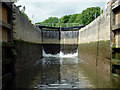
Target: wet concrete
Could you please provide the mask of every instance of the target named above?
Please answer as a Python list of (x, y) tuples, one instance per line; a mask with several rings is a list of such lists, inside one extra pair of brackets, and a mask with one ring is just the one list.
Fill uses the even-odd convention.
[(66, 54), (73, 53), (71, 54), (75, 53), (78, 47), (78, 45), (76, 44), (62, 44), (60, 45), (61, 49), (60, 47), (61, 52), (64, 52), (62, 53)]
[(62, 52), (65, 54), (73, 53), (71, 54), (75, 53), (78, 47), (78, 45), (76, 44), (43, 44), (42, 46), (44, 51), (45, 51), (46, 54), (53, 54), (54, 55), (59, 53)]
[(79, 44), (78, 47), (78, 53), (80, 54), (77, 56), (83, 60), (85, 60), (88, 64), (92, 66), (91, 68), (95, 69), (93, 68), (98, 68), (101, 72), (105, 72), (103, 73), (109, 75), (110, 78), (110, 57), (111, 59), (110, 52), (111, 54), (110, 49), (110, 42), (109, 40), (107, 41), (103, 41), (95, 42)]
[[(32, 76), (31, 74), (34, 74), (35, 69), (33, 72), (28, 72), (30, 71), (29, 69), (33, 70), (34, 68), (34, 67), (32, 68), (33, 65), (41, 58), (42, 58), (42, 46), (41, 44), (31, 43), (23, 41), (13, 41), (15, 42), (11, 42), (13, 43), (7, 46), (7, 47), (3, 46), (2, 49), (3, 47), (3, 56), (2, 60), (3, 58), (2, 65), (2, 86), (3, 88), (7, 88), (11, 87), (11, 85), (14, 81), (15, 80), (16, 83), (22, 82), (22, 84), (18, 84), (18, 86), (23, 87), (24, 82), (22, 81), (28, 80), (27, 84), (29, 81), (29, 79), (28, 78)], [(30, 73), (30, 75), (29, 75), (25, 77), (24, 73), (25, 75), (27, 72)], [(18, 78), (23, 77), (20, 79)], [(16, 80), (17, 80), (19, 81), (16, 82)], [(16, 84), (15, 87), (17, 87)], [(7, 43), (5, 44), (7, 45)]]
[(43, 44), (42, 46), (46, 54), (56, 54), (60, 52), (60, 44)]

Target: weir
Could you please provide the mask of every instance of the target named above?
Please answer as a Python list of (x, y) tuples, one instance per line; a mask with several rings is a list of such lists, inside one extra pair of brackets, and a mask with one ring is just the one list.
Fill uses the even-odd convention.
[(55, 54), (60, 53), (61, 50), (62, 52), (67, 54), (73, 52), (73, 53), (76, 52), (78, 45), (78, 41), (79, 29), (85, 26), (70, 27), (65, 28), (61, 28), (49, 27), (43, 26), (39, 26), (37, 24), (37, 28), (38, 27), (41, 29), (42, 35), (42, 41), (43, 45), (42, 45), (44, 49), (47, 54)]

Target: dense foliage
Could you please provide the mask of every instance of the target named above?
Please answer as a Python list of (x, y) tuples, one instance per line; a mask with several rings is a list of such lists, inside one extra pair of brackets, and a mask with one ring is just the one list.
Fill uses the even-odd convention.
[(68, 23), (72, 23), (77, 19), (75, 18), (79, 15), (78, 14), (75, 14), (71, 15), (71, 16), (68, 22)]
[(59, 20), (60, 23), (68, 23), (69, 19), (70, 19), (71, 15), (66, 15), (61, 18)]
[(79, 23), (85, 25), (89, 24), (91, 22), (100, 15), (100, 8), (98, 7), (93, 7), (89, 8), (85, 9), (87, 10), (83, 10), (83, 12), (77, 16), (75, 21), (73, 22), (75, 23)]
[[(60, 20), (56, 17), (49, 17), (49, 18), (42, 22), (39, 22), (35, 24), (40, 24), (44, 25), (45, 24), (49, 24), (47, 26), (56, 26), (56, 25), (59, 21)], [(54, 25), (52, 25), (52, 24), (53, 24)]]
[[(66, 24), (73, 23), (78, 23), (82, 25), (86, 25), (90, 23), (91, 22), (100, 15), (100, 7), (92, 7), (90, 8), (86, 8), (88, 9), (81, 11), (83, 12), (79, 14), (67, 15), (66, 15), (58, 19), (57, 17), (50, 17), (47, 19), (45, 21), (36, 23), (37, 24), (42, 24), (43, 26), (44, 23), (48, 23), (52, 24), (53, 22), (54, 26), (58, 27), (59, 26), (63, 23), (68, 23)], [(49, 24), (48, 26), (50, 26)]]

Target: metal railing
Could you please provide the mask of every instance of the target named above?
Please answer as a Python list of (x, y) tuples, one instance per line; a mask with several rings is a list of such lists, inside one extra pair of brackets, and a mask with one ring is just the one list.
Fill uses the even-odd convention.
[(36, 26), (42, 26), (55, 27), (70, 27), (81, 26), (81, 24), (77, 23), (39, 23), (41, 24), (36, 24)]

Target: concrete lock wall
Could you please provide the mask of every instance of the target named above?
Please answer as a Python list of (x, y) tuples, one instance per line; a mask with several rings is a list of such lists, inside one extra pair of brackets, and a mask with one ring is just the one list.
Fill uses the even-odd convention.
[(59, 44), (60, 42), (60, 31), (56, 30), (51, 31), (53, 30), (43, 30), (42, 33), (42, 43), (45, 44)]
[(78, 31), (79, 33), (78, 29), (77, 31), (70, 30), (68, 31), (61, 31), (61, 35), (60, 33), (61, 37), (60, 40), (60, 44), (78, 44)]
[[(2, 80), (3, 82), (2, 87), (4, 88), (8, 87), (7, 88), (11, 87), (13, 83), (20, 83), (19, 85), (14, 88), (20, 88), (21, 84), (20, 77), (24, 78), (21, 76), (28, 72), (26, 71), (30, 68), (33, 67), (33, 66), (36, 62), (42, 58), (42, 40), (41, 33), (40, 29), (35, 27), (35, 26), (31, 24), (31, 22), (27, 19), (25, 17), (16, 6), (9, 2), (7, 2), (2, 4), (3, 7), (2, 7), (4, 18), (2, 19), (0, 19), (0, 25), (2, 21), (2, 39), (0, 39), (2, 42)], [(10, 3), (10, 7), (9, 5)], [(31, 72), (30, 74), (32, 74)]]
[(56, 54), (60, 52), (60, 31), (58, 30), (42, 30), (42, 45), (45, 52), (45, 53), (50, 54)]
[(22, 74), (23, 73), (30, 67), (34, 64), (36, 63), (36, 61), (40, 60), (42, 57), (42, 46), (38, 44), (28, 43), (26, 42), (16, 41), (14, 42), (15, 46), (13, 49), (14, 54), (15, 52), (15, 57), (12, 58), (15, 60), (14, 65), (16, 74)]
[(14, 23), (13, 34), (13, 39), (16, 40), (22, 40), (28, 42), (41, 44), (42, 42), (41, 32), (40, 29), (32, 25), (30, 21), (27, 20), (27, 18), (25, 18), (25, 16), (20, 12), (18, 8), (15, 8), (15, 15), (14, 13), (15, 17)]
[(78, 35), (79, 31), (77, 30), (78, 31), (74, 30), (63, 31), (57, 30), (52, 30), (54, 31), (50, 30), (42, 30), (42, 40), (43, 44), (78, 44)]
[(15, 7), (17, 6), (14, 6), (14, 10), (13, 17), (14, 18), (13, 23), (13, 45), (14, 43), (12, 50), (12, 51), (14, 55), (13, 59), (15, 60), (14, 64), (15, 72), (16, 74), (20, 74), (24, 72), (25, 70), (31, 66), (38, 60), (41, 58), (42, 58), (42, 41), (41, 30), (33, 25), (31, 23), (19, 10), (19, 9)]
[(102, 14), (96, 19), (88, 25), (85, 27), (79, 30), (79, 41), (78, 46), (79, 58), (85, 60), (88, 64), (92, 66), (91, 68), (95, 68), (96, 67), (102, 72), (107, 73), (105, 74), (110, 74), (110, 8), (107, 8), (106, 11), (105, 10), (103, 14)]
[(78, 45), (78, 37), (79, 31), (77, 30), (70, 30), (66, 31), (61, 31), (61, 35), (60, 33), (61, 36), (60, 41), (61, 47), (61, 51), (65, 54), (71, 53), (75, 53), (77, 51)]

